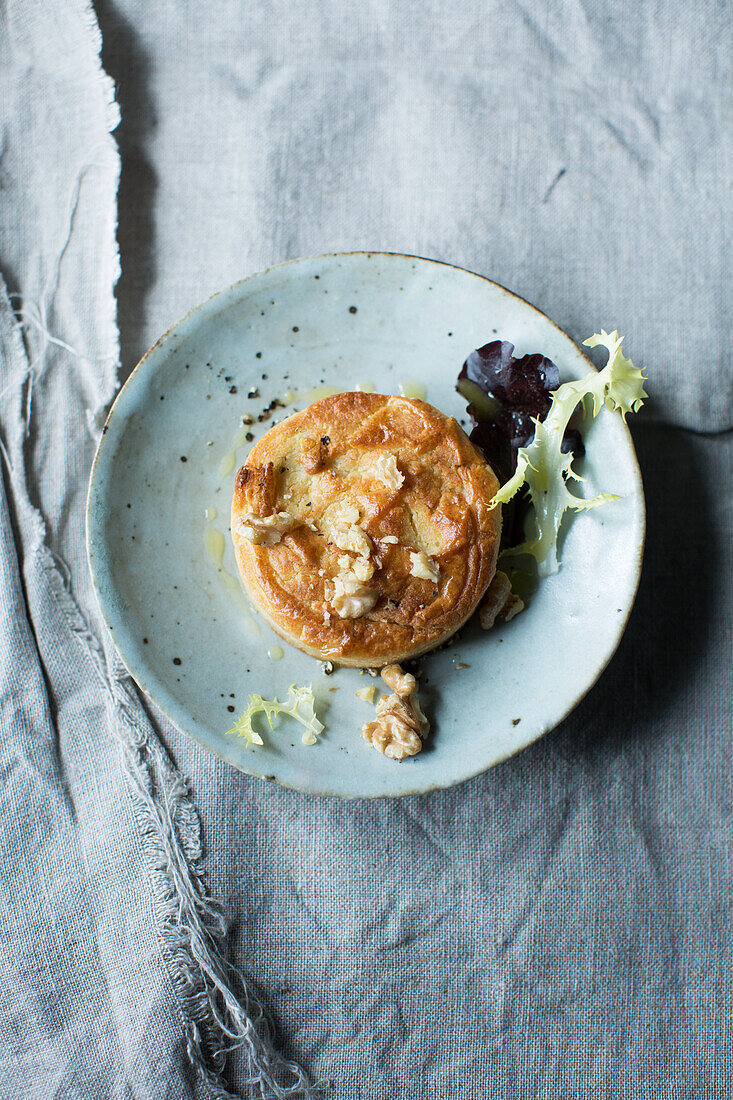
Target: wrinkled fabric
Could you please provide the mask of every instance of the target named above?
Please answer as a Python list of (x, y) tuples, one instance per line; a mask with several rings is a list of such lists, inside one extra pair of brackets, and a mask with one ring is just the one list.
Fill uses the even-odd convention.
[[(222, 949), (249, 984), (229, 987), (251, 1016), (258, 996), (271, 1012), (280, 1049), (343, 1100), (441, 1100), (446, 1097), (728, 1097), (733, 1083), (733, 856), (731, 767), (732, 435), (731, 422), (730, 301), (731, 25), (726, 5), (604, 2), (522, 3), (222, 3), (207, 6), (99, 0), (103, 66), (117, 84), (121, 168), (118, 201), (121, 271), (114, 328), (116, 154), (111, 90), (97, 64), (94, 18), (82, 5), (26, 2), (4, 9), (0, 82), (3, 119), (0, 267), (13, 302), (0, 301), (0, 439), (3, 449), (0, 509), (0, 853), (0, 1074), (9, 1097), (166, 1097), (257, 1094), (249, 1050), (226, 1041), (210, 1011), (211, 985), (184, 934), (200, 927), (218, 943), (217, 900), (232, 917)], [(519, 756), (456, 789), (403, 799), (348, 803), (302, 795), (238, 774), (144, 710), (99, 623), (84, 562), (83, 497), (102, 412), (140, 354), (192, 305), (233, 280), (290, 257), (356, 247), (430, 255), (478, 270), (531, 300), (579, 340), (602, 325), (625, 333), (625, 349), (649, 370), (652, 401), (634, 429), (650, 512), (640, 597), (619, 651), (593, 691), (557, 730)], [(206, 1075), (192, 1069), (193, 1025), (200, 1026)]]
[[(635, 433), (649, 504), (648, 544), (641, 590), (621, 647), (594, 690), (556, 731), (512, 760), (455, 789), (399, 800), (353, 803), (313, 799), (215, 768), (214, 782), (201, 790), (201, 805), (211, 799), (209, 866), (238, 919), (233, 931), (233, 956), (266, 986), (284, 1035), (309, 1065), (338, 1082), (338, 1097), (499, 1098), (722, 1096), (730, 1095), (733, 986), (733, 828), (731, 627), (733, 512), (730, 494), (722, 493), (733, 456), (733, 437), (706, 439), (676, 429), (648, 426)], [(694, 501), (694, 521), (680, 521), (679, 500)], [(178, 759), (196, 760), (181, 738), (174, 742)]]
[(112, 291), (119, 267), (115, 242), (115, 197), (120, 163), (110, 131), (118, 120), (111, 83), (100, 70), (93, 13), (76, 3), (54, 14), (38, 2), (3, 12), (0, 76), (3, 122), (0, 242), (0, 479), (0, 961), (3, 993), (0, 1010), (0, 1077), (3, 1097), (193, 1096), (190, 1067), (183, 1061), (180, 1018), (153, 913), (150, 872), (142, 855), (140, 829), (124, 776), (120, 738), (111, 719), (111, 681), (103, 680), (104, 657), (81, 608), (93, 606), (84, 557), (83, 501), (100, 414), (114, 393), (118, 351)]
[(114, 223), (120, 158), (110, 132), (119, 121), (111, 83), (99, 66), (100, 35), (92, 11), (78, 1), (57, 6), (31, 1), (3, 12), (1, 85), (3, 112), (0, 223), (0, 563), (0, 974), (0, 1076), (3, 1098), (160, 1097), (230, 1097), (221, 1074), (229, 1045), (238, 1044), (245, 1059), (244, 1076), (258, 1082), (260, 1095), (311, 1095), (300, 1067), (284, 1063), (273, 1047), (256, 993), (242, 986), (222, 954), (226, 920), (204, 883), (200, 818), (188, 786), (175, 768), (101, 624), (93, 601), (84, 548), (84, 504), (88, 475), (106, 406), (114, 393), (119, 357), (113, 290), (119, 267)]
[(490, 277), (530, 300), (578, 341), (605, 326), (626, 335), (626, 352), (649, 368), (656, 383), (647, 415), (707, 432), (733, 426), (733, 372), (730, 361), (731, 202), (730, 165), (733, 161), (732, 29), (729, 8), (712, 0), (629, 4), (618, 0), (467, 0), (449, 5), (433, 0), (308, 2), (223, 0), (203, 19), (195, 4), (108, 0), (101, 6), (106, 64), (119, 83), (122, 152), (120, 324), (125, 371), (178, 318), (209, 294), (254, 271), (293, 257), (360, 248), (415, 253), (464, 266)]

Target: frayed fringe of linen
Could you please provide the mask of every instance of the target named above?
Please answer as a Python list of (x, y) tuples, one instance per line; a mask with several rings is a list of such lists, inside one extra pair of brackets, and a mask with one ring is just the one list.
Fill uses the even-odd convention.
[[(244, 976), (225, 959), (226, 918), (220, 906), (209, 896), (203, 873), (200, 820), (187, 784), (173, 768), (155, 734), (149, 729), (133, 684), (115, 652), (110, 658), (73, 597), (67, 564), (47, 546), (44, 518), (30, 502), (22, 462), (12, 463), (12, 451), (23, 445), (19, 434), (14, 448), (1, 439), (0, 446), (14, 484), (16, 503), (31, 545), (31, 560), (37, 565), (65, 624), (82, 649), (107, 700), (110, 723), (120, 745), (142, 846), (149, 867), (158, 928), (164, 955), (181, 1014), (189, 1060), (213, 1096), (226, 1100), (242, 1100), (240, 1095), (229, 1090), (223, 1076), (228, 1053), (239, 1047), (247, 1052), (249, 1065), (247, 1083), (264, 1100), (315, 1100), (324, 1086), (310, 1084), (301, 1067), (281, 1056), (273, 1044), (272, 1035), (262, 1004), (248, 987)], [(27, 316), (13, 317), (13, 308), (0, 278), (0, 306), (9, 317), (17, 363), (3, 392), (20, 388), (29, 414), (34, 367), (42, 368), (48, 343), (59, 343), (45, 329), (42, 317), (35, 326), (45, 339), (33, 365), (21, 337), (23, 322), (34, 324)], [(106, 106), (107, 138), (114, 149), (111, 132), (120, 120), (112, 83), (100, 62), (101, 36), (93, 6), (88, 3), (82, 12), (98, 62), (98, 71)], [(119, 257), (115, 242), (116, 206), (112, 195), (110, 218), (109, 311), (107, 320), (116, 328), (114, 286), (119, 273)]]
[(228, 1090), (223, 1076), (228, 1053), (237, 1048), (245, 1049), (249, 1063), (247, 1082), (265, 1100), (313, 1100), (322, 1094), (324, 1084), (312, 1085), (299, 1065), (282, 1057), (273, 1044), (271, 1029), (261, 1002), (247, 986), (244, 976), (224, 958), (227, 923), (222, 907), (209, 895), (201, 865), (202, 855), (200, 820), (188, 785), (170, 763), (156, 737), (150, 736), (140, 718), (140, 708), (131, 679), (116, 655), (108, 662), (103, 648), (68, 590), (68, 571), (40, 538), (43, 524), (36, 512), (37, 557), (51, 592), (69, 628), (91, 662), (106, 694), (110, 720), (120, 742), (142, 846), (150, 869), (157, 921), (166, 962), (182, 1015), (189, 1058), (207, 1087), (221, 1100), (241, 1100), (240, 1094)]
[[(187, 784), (173, 768), (157, 738), (147, 730), (132, 681), (115, 653), (108, 661), (103, 647), (72, 598), (68, 581), (41, 536), (38, 545), (41, 564), (70, 627), (90, 657), (106, 689), (111, 722), (120, 740), (142, 846), (150, 868), (158, 924), (168, 968), (183, 1017), (189, 1059), (212, 1093), (223, 1100), (240, 1100), (225, 1085), (223, 1075), (228, 1051), (244, 1047), (249, 1057), (249, 1082), (264, 1100), (313, 1099), (322, 1091), (311, 1085), (300, 1066), (282, 1057), (273, 1045), (271, 1030), (261, 1003), (248, 988), (244, 976), (225, 960), (226, 917), (218, 903), (209, 896), (201, 866), (202, 853), (200, 819)], [(86, 5), (84, 15), (98, 64), (107, 110), (106, 122), (110, 138), (120, 119), (113, 82), (101, 64), (102, 36), (92, 3)], [(120, 271), (117, 247), (111, 269), (110, 308), (114, 314), (113, 288)], [(116, 226), (116, 203), (111, 216)]]

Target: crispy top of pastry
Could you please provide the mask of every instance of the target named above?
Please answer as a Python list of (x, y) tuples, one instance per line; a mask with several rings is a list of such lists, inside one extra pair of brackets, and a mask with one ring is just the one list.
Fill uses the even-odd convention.
[(495, 572), (501, 524), (501, 508), (488, 506), (499, 486), (494, 473), (455, 420), (422, 401), (360, 392), (348, 392), (325, 398), (271, 428), (254, 447), (236, 477), (232, 509), (232, 535), (241, 578), (255, 605), (283, 638), (314, 656), (352, 665), (377, 666), (415, 656), (441, 643), (463, 624), (480, 601)]

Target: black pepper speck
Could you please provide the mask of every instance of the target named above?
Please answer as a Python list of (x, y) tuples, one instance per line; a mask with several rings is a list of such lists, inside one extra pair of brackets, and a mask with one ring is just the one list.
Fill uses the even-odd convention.
[(357, 313), (357, 307), (353, 305), (349, 307), (349, 311), (352, 315)]
[(229, 393), (231, 394), (235, 394), (239, 391), (238, 390), (236, 385), (232, 385), (229, 389)]
[(186, 463), (187, 461), (187, 456), (184, 455), (180, 457), (180, 461), (183, 463)]
[(182, 664), (182, 660), (178, 657), (174, 657), (173, 660), (173, 664), (177, 666), (179, 666)]
[(227, 709), (230, 713), (234, 713), (235, 712), (235, 708), (233, 705), (229, 704), (228, 706), (227, 704)]

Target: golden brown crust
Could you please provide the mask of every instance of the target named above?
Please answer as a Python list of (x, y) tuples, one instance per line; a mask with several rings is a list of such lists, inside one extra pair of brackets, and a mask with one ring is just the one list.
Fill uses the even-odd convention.
[[(281, 637), (312, 655), (350, 665), (383, 665), (415, 656), (442, 643), (464, 623), (480, 601), (495, 572), (501, 524), (500, 507), (488, 508), (499, 485), (494, 473), (455, 421), (422, 401), (350, 391), (322, 399), (270, 429), (254, 447), (236, 478), (232, 509), (232, 533), (240, 575), (255, 605)], [(360, 532), (365, 532), (373, 575), (364, 582), (374, 605), (355, 618), (341, 618), (334, 607), (335, 582), (349, 561), (358, 561)], [(251, 518), (271, 516), (287, 513), (275, 545), (258, 545), (252, 541)], [(423, 575), (438, 566), (437, 582)]]

